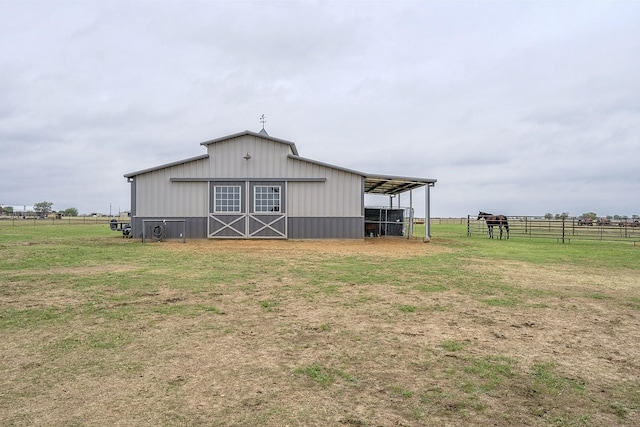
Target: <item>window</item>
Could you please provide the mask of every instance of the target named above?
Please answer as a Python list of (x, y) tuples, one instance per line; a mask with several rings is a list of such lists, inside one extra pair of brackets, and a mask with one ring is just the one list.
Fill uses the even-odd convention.
[(256, 212), (280, 212), (280, 205), (281, 201), (280, 194), (280, 186), (256, 186), (254, 189), (254, 195), (255, 199), (254, 210)]
[(241, 212), (241, 186), (215, 186), (214, 192), (215, 196), (215, 212)]

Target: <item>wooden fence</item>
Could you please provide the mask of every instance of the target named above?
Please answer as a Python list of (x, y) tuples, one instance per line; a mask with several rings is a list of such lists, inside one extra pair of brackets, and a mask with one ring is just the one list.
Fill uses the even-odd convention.
[[(629, 221), (614, 221), (594, 222), (587, 225), (575, 218), (557, 219), (545, 219), (529, 216), (509, 216), (508, 221), (510, 238), (528, 237), (533, 238), (550, 238), (562, 243), (568, 243), (572, 240), (587, 240), (626, 241), (636, 243), (640, 242), (640, 223)], [(467, 236), (476, 236), (483, 235), (488, 237), (488, 227), (483, 219), (477, 220), (475, 215), (468, 215), (467, 220)], [(499, 236), (498, 226), (494, 226), (494, 239)]]

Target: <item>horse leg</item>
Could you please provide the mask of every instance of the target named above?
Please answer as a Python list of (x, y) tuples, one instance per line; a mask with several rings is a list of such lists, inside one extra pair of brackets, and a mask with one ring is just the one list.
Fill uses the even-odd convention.
[(501, 225), (499, 225), (500, 237), (499, 236), (500, 240), (502, 240), (503, 234), (503, 226)]
[(509, 239), (509, 226), (507, 225), (505, 225), (506, 233), (506, 239)]
[(489, 225), (488, 226), (488, 230), (489, 238), (493, 239), (493, 226)]

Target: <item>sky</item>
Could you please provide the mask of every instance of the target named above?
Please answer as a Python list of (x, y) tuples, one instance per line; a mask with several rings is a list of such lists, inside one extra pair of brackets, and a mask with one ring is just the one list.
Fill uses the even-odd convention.
[[(300, 156), (367, 173), (438, 179), (430, 193), (431, 217), (459, 217), (483, 211), (513, 216), (595, 212), (599, 215), (640, 215), (640, 1), (46, 1), (0, 1), (0, 205), (24, 206), (48, 200), (56, 211), (74, 207), (82, 214), (97, 212), (108, 214), (130, 209), (130, 188), (124, 174), (207, 153), (201, 142), (247, 130), (259, 132), (263, 113), (269, 135), (296, 143)], [(417, 217), (424, 214), (424, 190), (414, 190), (413, 201)], [(381, 206), (389, 200), (373, 198), (366, 203)]]

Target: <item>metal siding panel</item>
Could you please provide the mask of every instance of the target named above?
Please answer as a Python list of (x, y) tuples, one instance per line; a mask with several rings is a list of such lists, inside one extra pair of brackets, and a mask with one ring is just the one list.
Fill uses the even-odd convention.
[[(208, 177), (217, 178), (269, 178), (286, 176), (287, 158), (289, 151), (289, 146), (278, 142), (265, 140), (251, 135), (246, 135), (209, 145), (208, 148), (211, 161), (211, 165), (208, 171)], [(248, 161), (244, 158), (247, 153), (252, 157)]]
[(174, 216), (186, 217), (206, 215), (206, 183), (172, 183), (169, 179), (179, 177), (200, 177), (196, 175), (201, 173), (204, 165), (208, 162), (208, 158), (143, 174), (136, 177), (136, 214), (140, 216)]
[(207, 226), (205, 217), (199, 217), (195, 218), (187, 218), (187, 238), (198, 239), (203, 239), (207, 237)]
[(131, 233), (131, 237), (134, 238), (139, 238), (141, 237), (142, 229), (142, 218), (134, 217), (132, 217), (131, 222), (132, 228)]
[(137, 187), (138, 200), (137, 211), (137, 216), (148, 216), (152, 212), (152, 208), (150, 205), (150, 197), (154, 190), (152, 187), (152, 174), (145, 174), (139, 176), (136, 178), (138, 182)]
[(169, 203), (172, 203), (169, 212), (171, 216), (190, 217), (196, 216), (201, 217), (206, 217), (207, 213), (207, 194), (208, 186), (206, 182), (174, 182), (169, 186), (170, 191), (167, 197)]
[[(327, 182), (316, 187), (308, 185), (303, 189), (290, 190), (290, 198), (296, 200), (288, 205), (291, 209), (289, 214), (299, 216), (326, 216), (339, 217), (361, 215), (362, 209), (362, 179), (361, 175), (339, 170), (325, 166), (289, 158), (289, 178), (325, 178)], [(300, 185), (297, 183), (291, 183), (291, 187)]]
[(364, 238), (364, 219), (360, 217), (326, 217), (322, 218), (294, 217), (289, 217), (288, 222), (289, 238), (296, 239), (359, 239)]
[(288, 182), (288, 201), (287, 205), (289, 214), (295, 216), (320, 217), (346, 217), (362, 215), (362, 206), (363, 200), (362, 191), (362, 179), (358, 176), (346, 176), (342, 174), (327, 174), (327, 182)]

